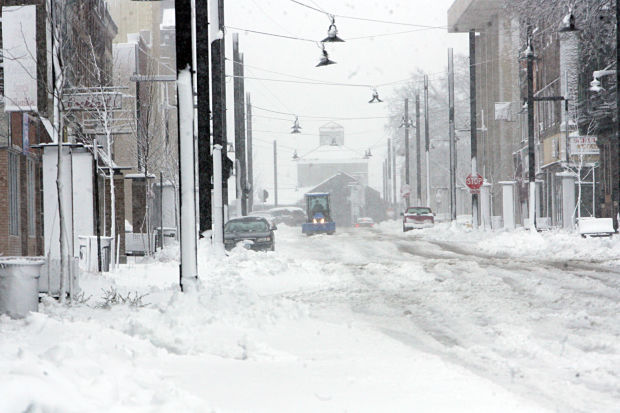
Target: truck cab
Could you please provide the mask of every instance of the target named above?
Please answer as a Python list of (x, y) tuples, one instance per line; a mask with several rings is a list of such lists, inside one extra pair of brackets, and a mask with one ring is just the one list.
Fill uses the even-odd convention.
[(302, 233), (309, 235), (320, 233), (325, 233), (330, 235), (335, 232), (335, 223), (331, 218), (331, 214), (329, 193), (305, 193), (306, 209), (306, 213), (307, 217), (306, 222), (302, 224)]

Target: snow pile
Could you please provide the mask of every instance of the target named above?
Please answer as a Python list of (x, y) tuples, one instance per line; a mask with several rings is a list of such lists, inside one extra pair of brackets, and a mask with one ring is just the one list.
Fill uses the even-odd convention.
[[(500, 258), (532, 258), (550, 260), (559, 262), (570, 260), (583, 260), (593, 263), (602, 263), (615, 266), (620, 264), (620, 236), (593, 238), (582, 238), (578, 232), (570, 232), (563, 230), (556, 230), (537, 232), (532, 232), (524, 228), (518, 228), (513, 231), (492, 231), (474, 230), (467, 226), (457, 225), (450, 223), (437, 223), (434, 227), (410, 232), (403, 234), (403, 238), (414, 238), (422, 236), (427, 240), (457, 244), (460, 251), (478, 254), (484, 254)], [(397, 233), (401, 225), (400, 221), (389, 221), (381, 224), (382, 231)]]
[[(583, 360), (580, 369), (593, 386), (608, 386), (616, 382), (607, 370), (591, 371), (599, 350), (618, 351), (606, 333), (581, 339), (572, 333), (565, 338), (567, 359), (557, 355), (552, 339), (538, 339), (528, 325), (536, 316), (526, 307), (533, 303), (543, 309), (558, 301), (567, 307), (550, 313), (540, 311), (539, 318), (557, 320), (571, 331), (583, 331), (594, 321), (608, 328), (614, 308), (592, 306), (582, 314), (574, 310), (582, 304), (573, 297), (536, 283), (533, 277), (512, 278), (508, 270), (494, 274), (479, 262), (454, 259), (455, 251), (482, 250), (488, 255), (512, 254), (515, 244), (530, 250), (578, 248), (583, 241), (569, 234), (485, 233), (440, 224), (434, 228), (403, 234), (398, 222), (380, 224), (378, 230), (360, 231), (341, 229), (336, 235), (302, 236), (298, 228), (281, 226), (276, 235), (276, 252), (258, 253), (237, 247), (227, 257), (214, 252), (204, 240), (199, 243), (199, 288), (194, 294), (178, 292), (178, 249), (172, 246), (150, 259), (123, 265), (119, 272), (103, 275), (85, 274), (80, 283), (85, 294), (81, 301), (66, 307), (46, 298), (39, 311), (20, 321), (0, 317), (0, 412), (157, 412), (250, 411), (254, 412), (379, 411), (537, 412), (545, 410), (505, 389), (506, 374), (518, 381), (523, 376), (538, 374), (539, 379), (556, 383), (557, 377), (535, 368), (542, 354), (572, 373), (571, 360)], [(617, 240), (597, 240), (597, 255), (605, 244), (615, 258)], [(536, 290), (536, 296), (521, 298), (519, 291)], [(502, 373), (496, 381), (488, 371)], [(585, 348), (596, 349), (584, 357)], [(471, 373), (469, 365), (483, 374)], [(452, 358), (466, 360), (455, 365)], [(583, 279), (583, 289), (592, 286)], [(491, 315), (483, 311), (497, 308)]]

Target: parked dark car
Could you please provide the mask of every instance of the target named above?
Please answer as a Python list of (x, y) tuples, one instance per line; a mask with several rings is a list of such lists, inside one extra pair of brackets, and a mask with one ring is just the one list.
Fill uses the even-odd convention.
[(226, 224), (224, 228), (224, 239), (225, 247), (228, 251), (235, 247), (238, 243), (243, 242), (245, 247), (257, 251), (274, 251), (275, 247), (275, 237), (274, 230), (278, 229), (266, 219), (262, 217), (254, 216), (248, 216), (230, 219)]
[(432, 211), (429, 207), (408, 207), (403, 216), (403, 233), (411, 229), (420, 228), (426, 228), (434, 226), (434, 215)]
[(273, 216), (277, 224), (285, 224), (291, 226), (296, 226), (300, 225), (306, 221), (306, 215), (305, 211), (301, 208), (297, 207), (279, 207), (270, 209), (267, 212)]

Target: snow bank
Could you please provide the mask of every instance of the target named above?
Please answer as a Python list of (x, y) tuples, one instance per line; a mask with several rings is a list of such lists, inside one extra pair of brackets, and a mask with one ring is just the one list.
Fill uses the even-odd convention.
[[(429, 272), (421, 262), (404, 262), (398, 245), (392, 242), (345, 244), (352, 237), (344, 231), (333, 236), (302, 237), (298, 228), (282, 226), (276, 233), (276, 252), (259, 253), (236, 247), (226, 258), (213, 252), (205, 241), (199, 242), (199, 287), (193, 294), (178, 292), (178, 249), (171, 247), (153, 258), (121, 266), (120, 272), (102, 275), (85, 274), (81, 282), (86, 301), (66, 306), (44, 299), (39, 311), (22, 320), (0, 319), (0, 412), (157, 412), (250, 411), (254, 412), (383, 411), (535, 412), (545, 410), (460, 366), (421, 350), (413, 329), (410, 337), (391, 330), (389, 323), (380, 329), (355, 320), (356, 307), (379, 317), (390, 316), (394, 304), (389, 297), (368, 303), (365, 291), (411, 291), (436, 285), (442, 277), (440, 263)], [(530, 250), (555, 241), (536, 234), (537, 247), (526, 233), (503, 239), (504, 234), (495, 234), (496, 243), (485, 247), (484, 235), (449, 226), (424, 230), (424, 235), (435, 241), (467, 239), (473, 235), (476, 248), (485, 248), (490, 253), (501, 253), (517, 240)], [(397, 303), (397, 311), (414, 311), (414, 303)], [(449, 285), (452, 268), (445, 268), (444, 284)], [(108, 299), (112, 295), (126, 299), (125, 305)], [(420, 231), (398, 235), (404, 238), (420, 235)], [(618, 243), (609, 239), (611, 250)], [(566, 234), (569, 245), (575, 241)]]
[[(512, 231), (490, 231), (474, 230), (468, 227), (451, 223), (437, 223), (434, 227), (402, 234), (403, 238), (423, 236), (427, 240), (458, 244), (460, 249), (473, 253), (480, 253), (501, 258), (532, 258), (556, 261), (577, 260), (583, 260), (593, 263), (603, 263), (614, 266), (620, 265), (620, 236), (597, 238), (583, 238), (576, 232), (570, 232), (563, 230), (556, 230), (537, 232), (532, 232), (524, 228), (519, 228)], [(400, 221), (389, 221), (380, 224), (381, 231), (399, 233)]]

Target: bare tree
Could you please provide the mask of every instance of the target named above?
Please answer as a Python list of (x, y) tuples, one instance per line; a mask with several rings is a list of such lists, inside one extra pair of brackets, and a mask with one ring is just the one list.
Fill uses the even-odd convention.
[[(448, 125), (449, 105), (447, 68), (445, 72), (429, 76), (429, 132), (431, 145), (430, 156), (431, 170), (436, 171), (432, 176), (433, 185), (448, 187), (449, 167), (445, 161), (449, 152), (448, 140), (449, 132)], [(404, 99), (409, 98), (410, 119), (415, 119), (415, 94), (417, 89), (422, 97), (424, 73), (421, 69), (416, 69), (411, 75), (411, 80), (406, 84), (395, 90), (394, 96), (389, 100), (388, 107), (390, 118), (386, 127), (386, 132), (392, 136), (397, 154), (403, 156), (405, 152), (402, 124), (404, 112)], [(455, 78), (455, 121), (457, 129), (465, 129), (469, 127), (469, 68), (467, 56), (455, 56), (454, 74)], [(457, 162), (457, 178), (464, 186), (464, 177), (468, 172), (469, 162)], [(457, 151), (458, 159), (469, 155), (468, 148), (469, 142), (461, 138), (457, 144)], [(410, 163), (415, 159), (415, 132), (410, 137)], [(423, 149), (425, 139), (423, 131), (421, 135)], [(423, 108), (421, 108), (421, 123), (424, 117)], [(423, 168), (422, 175), (426, 173)]]
[(151, 205), (153, 197), (152, 191), (148, 182), (150, 175), (158, 171), (165, 170), (169, 171), (169, 178), (175, 179), (176, 175), (173, 171), (177, 164), (174, 160), (174, 152), (165, 135), (166, 130), (164, 124), (165, 118), (164, 114), (166, 110), (160, 104), (163, 100), (161, 82), (156, 82), (154, 77), (157, 72), (156, 63), (153, 59), (149, 59), (146, 70), (147, 74), (142, 75), (139, 85), (139, 89), (136, 93), (136, 103), (135, 122), (131, 123), (136, 141), (135, 150), (138, 171), (145, 176), (145, 192), (144, 196), (145, 212), (140, 227), (140, 232), (147, 234), (146, 249), (149, 254), (153, 247), (151, 243), (153, 226), (151, 220)]

